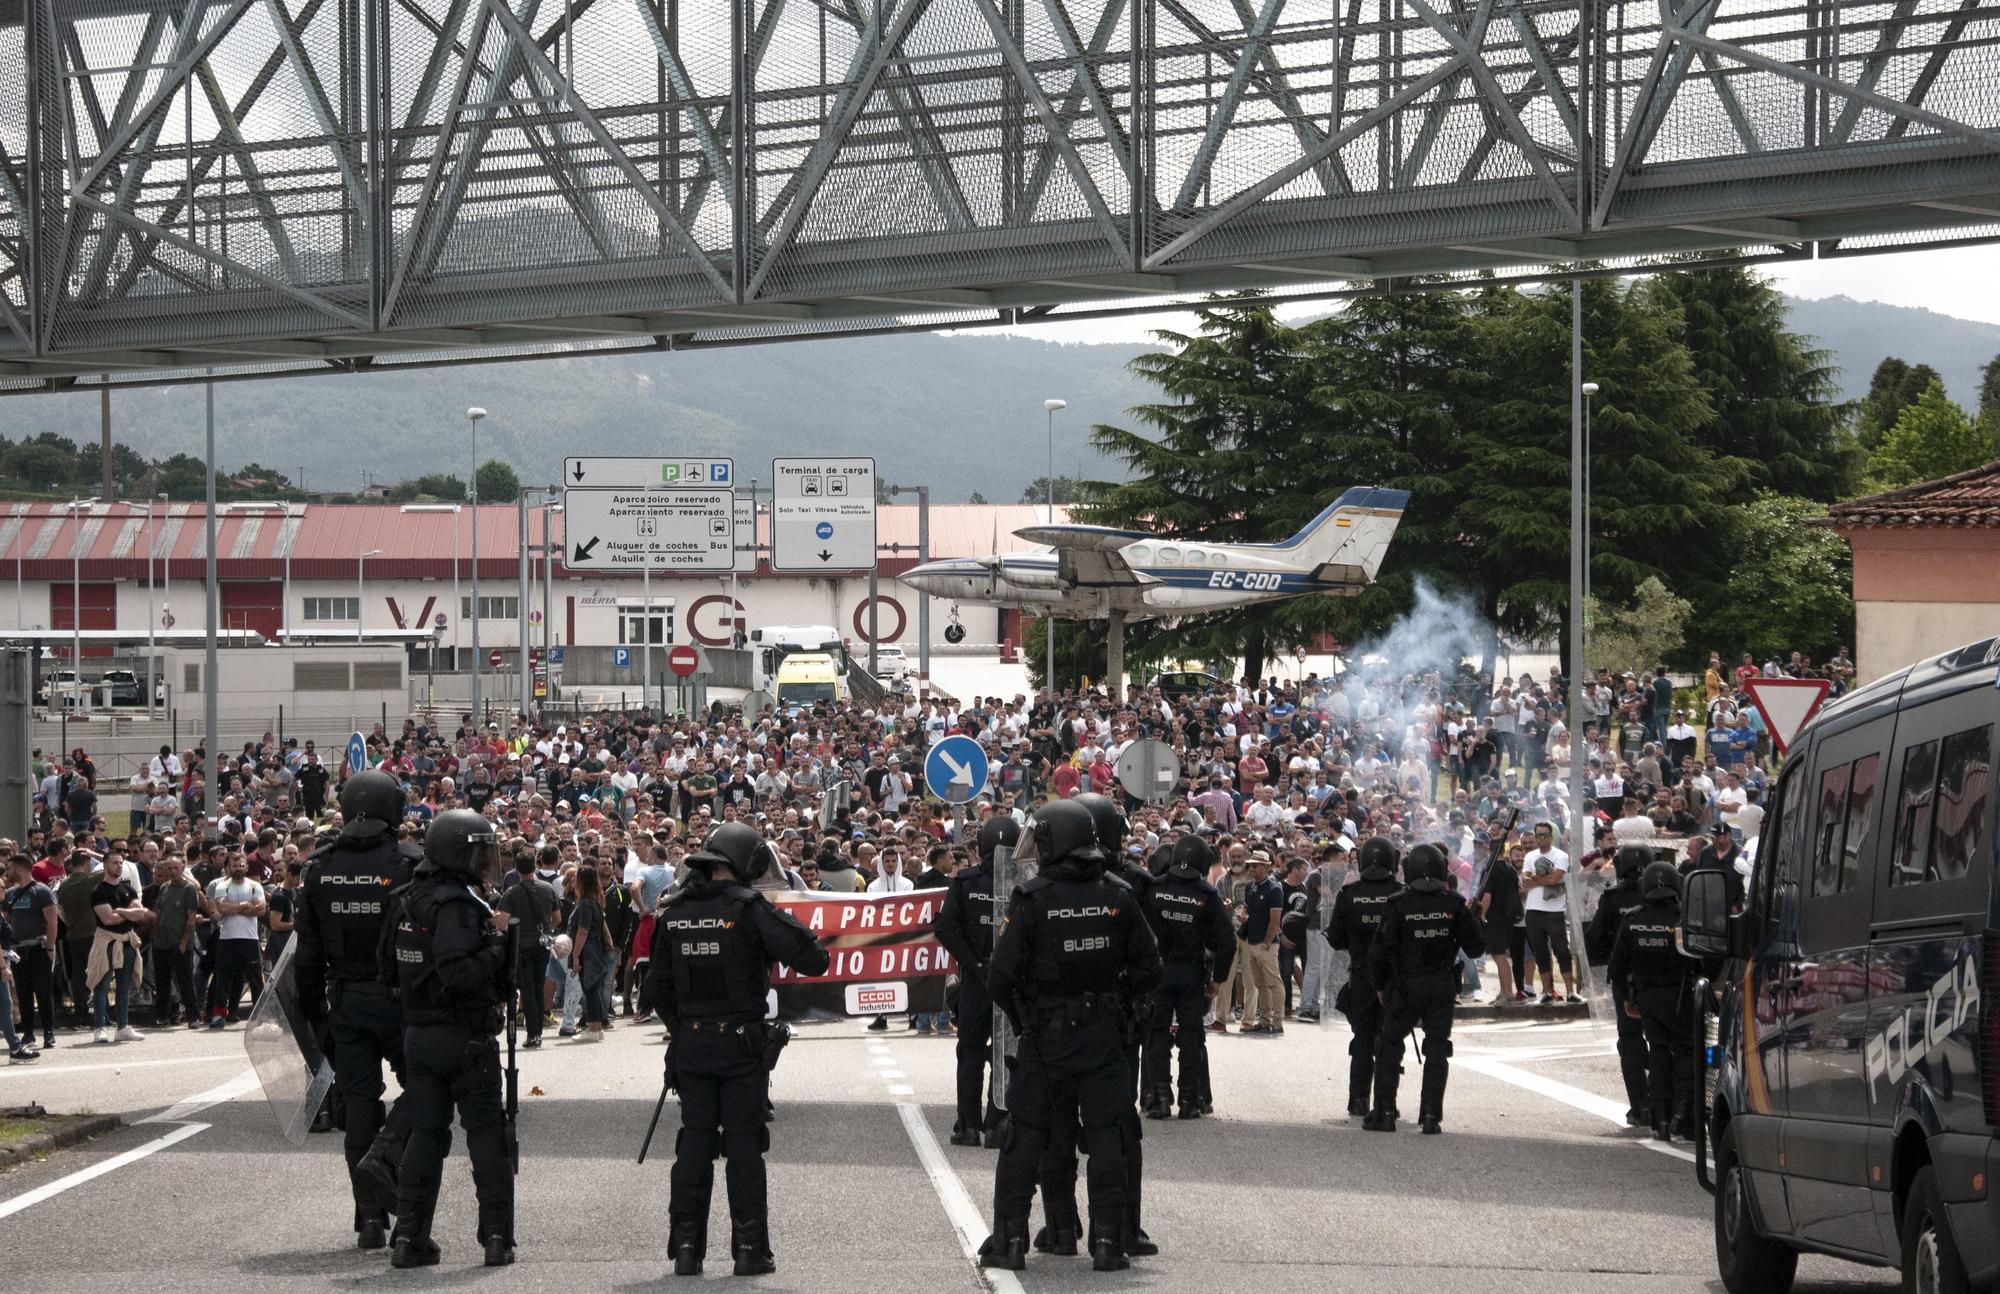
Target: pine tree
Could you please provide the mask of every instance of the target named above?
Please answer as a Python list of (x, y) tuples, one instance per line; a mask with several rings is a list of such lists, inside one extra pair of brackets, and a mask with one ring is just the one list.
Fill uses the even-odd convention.
[(1847, 410), (1837, 402), (1837, 373), (1831, 354), (1788, 330), (1785, 301), (1762, 275), (1740, 266), (1664, 274), (1650, 281), (1649, 292), (1673, 301), (1681, 316), (1680, 338), (1691, 354), (1697, 376), (1715, 415), (1696, 435), (1717, 457), (1742, 459), (1742, 482), (1726, 501), (1744, 504), (1759, 490), (1829, 502), (1845, 496), (1858, 463), (1845, 427)]
[(1348, 641), (1382, 631), (1411, 605), (1415, 578), (1423, 576), (1442, 586), (1466, 587), (1472, 580), (1470, 556), (1454, 525), (1453, 477), (1463, 463), (1463, 428), (1476, 419), (1481, 382), (1479, 340), (1468, 295), (1456, 291), (1359, 297), (1337, 314), (1302, 328), (1314, 402), (1326, 417), (1312, 432), (1316, 471), (1301, 484), (1322, 502), (1357, 484), (1380, 484), (1409, 491), (1411, 497), (1394, 539), (1393, 556), (1375, 586), (1333, 608), (1333, 628)]
[(1949, 476), (1985, 464), (1993, 459), (1993, 440), (1947, 396), (1941, 382), (1933, 381), (1920, 398), (1905, 410), (1868, 460), (1868, 474), (1872, 488), (1886, 490)]
[(1857, 441), (1864, 450), (1873, 451), (1896, 423), (1903, 411), (1918, 401), (1931, 384), (1941, 380), (1939, 374), (1927, 364), (1910, 365), (1899, 357), (1889, 356), (1881, 361), (1871, 378), (1869, 391), (1856, 409), (1855, 430)]
[[(1585, 372), (1600, 385), (1593, 408), (1592, 499), (1592, 580), (1596, 595), (1621, 604), (1647, 576), (1658, 575), (1673, 588), (1689, 557), (1725, 513), (1721, 502), (1740, 483), (1740, 471), (1714, 454), (1698, 437), (1714, 414), (1678, 334), (1682, 321), (1663, 299), (1638, 288), (1594, 278), (1583, 282)], [(1569, 618), (1570, 488), (1570, 289), (1534, 292), (1494, 291), (1481, 304), (1486, 369), (1492, 376), (1489, 400), (1468, 430), (1466, 459), (1455, 487), (1458, 531), (1477, 556), (1483, 600), (1498, 627), (1513, 637), (1538, 638), (1567, 627)]]
[[(1146, 432), (1099, 424), (1090, 433), (1100, 453), (1125, 461), (1132, 475), (1124, 482), (1088, 482), (1083, 516), (1106, 524), (1141, 525), (1176, 538), (1265, 543), (1294, 534), (1324, 503), (1299, 485), (1315, 469), (1312, 433), (1324, 418), (1312, 412), (1298, 331), (1277, 321), (1267, 306), (1255, 304), (1203, 307), (1195, 333), (1160, 331), (1154, 335), (1171, 349), (1140, 356), (1130, 367), (1159, 387), (1168, 399), (1129, 410)], [(1296, 605), (1307, 599), (1251, 606), (1174, 625), (1143, 621), (1127, 643), (1144, 653), (1156, 642), (1189, 655), (1245, 656), (1247, 673), (1258, 674), (1270, 649), (1302, 640), (1313, 611)]]

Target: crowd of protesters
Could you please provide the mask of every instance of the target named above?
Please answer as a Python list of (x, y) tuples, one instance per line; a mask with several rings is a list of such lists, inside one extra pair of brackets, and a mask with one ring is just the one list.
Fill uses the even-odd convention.
[[(1573, 718), (1564, 677), (1494, 677), (1471, 666), (1410, 672), (1369, 660), (1328, 677), (1217, 684), (1182, 696), (1135, 684), (1118, 702), (1098, 694), (892, 700), (877, 711), (848, 701), (752, 716), (720, 703), (690, 717), (621, 712), (477, 724), (468, 715), (412, 716), (368, 736), (368, 763), (400, 778), (409, 808), (401, 831), (414, 845), (437, 812), (469, 806), (498, 823), (512, 867), (501, 901), (536, 934), (517, 969), (531, 1047), (550, 1024), (579, 1043), (645, 1011), (636, 991), (653, 911), (681, 878), (683, 857), (717, 823), (747, 820), (771, 837), (784, 866), (758, 882), (762, 888), (848, 892), (942, 887), (970, 858), (968, 842), (986, 813), (1028, 814), (1042, 798), (1117, 789), (1116, 762), (1130, 742), (1154, 738), (1173, 747), (1183, 775), (1165, 804), (1127, 803), (1135, 822), (1128, 849), (1142, 863), (1189, 831), (1209, 837), (1219, 859), (1211, 879), (1232, 906), (1245, 954), (1216, 1000), (1211, 1031), (1277, 1035), (1288, 1018), (1315, 1019), (1341, 973), (1321, 931), (1359, 840), (1436, 841), (1453, 857), (1453, 880), (1484, 921), (1499, 1005), (1572, 999), (1575, 987), (1563, 919), (1565, 886), (1607, 866), (1614, 845), (1650, 839), (1673, 843), (1690, 864), (1749, 867), (1773, 762), (1771, 742), (1742, 685), (1759, 676), (1827, 677), (1838, 692), (1854, 678), (1844, 649), (1827, 662), (1713, 658), (1692, 685), (1677, 687), (1665, 669), (1595, 673)], [(24, 840), (0, 840), (5, 879), (0, 1023), (13, 1060), (29, 1060), (64, 1032), (102, 1044), (143, 1040), (137, 1026), (223, 1029), (241, 1019), (285, 946), (308, 858), (339, 822), (336, 799), (345, 759), (269, 734), (219, 761), (219, 813), (202, 812), (205, 751), (163, 748), (125, 783), (124, 831), (108, 826), (121, 807), (84, 749), (36, 765), (35, 824)], [(949, 810), (924, 792), (924, 751), (953, 732), (974, 737), (989, 750), (990, 778), (957, 840)], [(1593, 844), (1573, 876), (1566, 853), (1572, 717), (1584, 730)], [(919, 1033), (950, 1032), (948, 1014), (912, 1016)], [(1479, 992), (1481, 965), (1466, 962), (1466, 993)]]

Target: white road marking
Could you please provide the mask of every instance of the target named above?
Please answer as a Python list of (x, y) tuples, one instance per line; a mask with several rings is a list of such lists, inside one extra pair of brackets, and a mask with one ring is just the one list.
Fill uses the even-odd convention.
[(974, 1263), (977, 1274), (997, 1294), (1023, 1294), (1023, 1286), (1017, 1274), (1011, 1271), (977, 1268), (978, 1249), (989, 1232), (985, 1219), (975, 1206), (925, 1120), (921, 1106), (913, 1101), (899, 1101), (896, 1107), (903, 1124), (929, 1180), (959, 1238), (963, 1252)]
[(140, 1121), (143, 1124), (152, 1124), (184, 1122), (213, 1106), (236, 1098), (258, 1089), (259, 1083), (254, 1069), (245, 1069), (233, 1078), (217, 1086), (184, 1099), (166, 1110)]
[(871, 1066), (880, 1067), (886, 1067), (893, 1066), (897, 1063), (891, 1055), (885, 1053), (871, 1056), (870, 1061)]
[(0, 1203), (0, 1218), (5, 1218), (155, 1153), (206, 1130), (210, 1125), (203, 1123), (186, 1123), (160, 1138)]
[[(11, 1066), (0, 1071), (0, 1080), (11, 1078), (31, 1078), (56, 1074), (107, 1072), (148, 1067), (157, 1067), (201, 1064), (234, 1065), (242, 1063), (241, 1055), (226, 1055), (173, 1058), (168, 1059), (113, 1061), (97, 1064)], [(43, 1052), (44, 1058), (51, 1053)]]
[(910, 1096), (915, 1094), (913, 1086), (906, 1084), (889, 1084), (887, 1090), (890, 1095), (899, 1096)]
[(892, 1079), (903, 1079), (907, 1076), (904, 1071), (896, 1069), (886, 1069), (879, 1072), (879, 1076), (885, 1080)]
[[(1489, 1056), (1471, 1055), (1461, 1057), (1454, 1055), (1454, 1062), (1474, 1071), (1516, 1086), (1608, 1121), (1621, 1128), (1625, 1127), (1624, 1111), (1612, 1100), (1528, 1071)], [(1659, 1142), (1648, 1138), (1627, 1143), (1691, 1163), (1695, 1160), (1692, 1152), (1672, 1144)]]

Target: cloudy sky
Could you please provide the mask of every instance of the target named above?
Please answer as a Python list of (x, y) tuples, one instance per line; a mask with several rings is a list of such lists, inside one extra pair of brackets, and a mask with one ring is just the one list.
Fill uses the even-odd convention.
[[(1812, 298), (1840, 295), (1895, 305), (1927, 309), (1946, 315), (2000, 325), (2000, 294), (1992, 290), (2000, 281), (2000, 245), (1973, 248), (1877, 255), (1760, 267), (1789, 295)], [(1046, 340), (1087, 342), (1146, 341), (1154, 328), (1184, 328), (1192, 319), (1184, 313), (1165, 313), (1112, 319), (1028, 326), (1014, 331)], [(1327, 306), (1318, 303), (1291, 312), (1301, 314), (1323, 312)]]

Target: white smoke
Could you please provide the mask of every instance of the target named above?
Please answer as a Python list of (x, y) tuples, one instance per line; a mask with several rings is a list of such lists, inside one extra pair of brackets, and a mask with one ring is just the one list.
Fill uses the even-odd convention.
[(1497, 640), (1495, 628), (1466, 595), (1441, 593), (1429, 580), (1420, 577), (1415, 581), (1413, 607), (1382, 634), (1351, 646), (1347, 659), (1348, 670), (1367, 678), (1386, 676), (1393, 679), (1435, 671), (1448, 684), (1462, 661), (1481, 661)]

